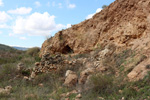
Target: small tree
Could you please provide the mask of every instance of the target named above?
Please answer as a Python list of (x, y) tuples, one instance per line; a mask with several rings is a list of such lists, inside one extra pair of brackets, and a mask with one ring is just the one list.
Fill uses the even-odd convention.
[(103, 9), (107, 7), (107, 5), (103, 5), (102, 7)]

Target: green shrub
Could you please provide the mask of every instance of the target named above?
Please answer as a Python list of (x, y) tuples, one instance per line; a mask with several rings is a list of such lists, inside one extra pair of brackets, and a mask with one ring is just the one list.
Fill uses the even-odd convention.
[(125, 99), (131, 98), (135, 98), (137, 96), (137, 92), (134, 88), (130, 87), (126, 87), (128, 88), (124, 88), (122, 95), (126, 98)]
[(20, 73), (24, 76), (30, 76), (31, 73), (30, 70), (24, 70)]
[(103, 5), (102, 7), (103, 9), (107, 7), (107, 5)]
[(10, 63), (11, 64), (6, 64), (1, 67), (0, 70), (0, 82), (6, 80), (8, 80), (14, 77), (15, 76), (17, 71), (16, 70), (16, 64)]
[(100, 100), (98, 98), (99, 94), (97, 92), (91, 91), (87, 91), (83, 93), (82, 96), (81, 100)]
[(40, 52), (40, 48), (38, 47), (34, 47), (29, 49), (26, 51), (26, 55), (27, 54), (31, 56), (38, 56), (39, 52)]
[(113, 85), (113, 80), (112, 76), (108, 75), (103, 75), (99, 73), (98, 74), (92, 75), (90, 79), (90, 82), (93, 87), (92, 88), (93, 91), (97, 92), (102, 94), (109, 93), (112, 85)]
[(0, 57), (1, 55), (0, 60), (0, 65), (10, 63), (16, 63), (18, 61), (22, 59), (23, 53), (24, 52), (20, 53), (22, 52), (17, 52), (17, 51), (13, 53), (11, 52), (4, 52), (0, 51)]

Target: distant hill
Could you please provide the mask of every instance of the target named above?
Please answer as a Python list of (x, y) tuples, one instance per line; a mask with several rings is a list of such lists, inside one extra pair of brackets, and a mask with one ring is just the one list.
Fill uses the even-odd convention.
[(14, 46), (10, 46), (2, 44), (0, 44), (0, 51), (7, 51), (16, 50), (20, 50), (25, 51), (26, 50), (30, 48), (22, 47)]
[(14, 63), (22, 58), (18, 58), (21, 56), (19, 55), (25, 54), (25, 52), (20, 50), (18, 50), (10, 46), (4, 45), (5, 44), (0, 44), (0, 66), (4, 64), (10, 63)]
[(11, 46), (14, 48), (18, 50), (20, 50), (24, 51), (29, 49), (30, 48), (23, 47)]
[(9, 46), (2, 44), (0, 44), (0, 51), (10, 51), (15, 50), (15, 49)]

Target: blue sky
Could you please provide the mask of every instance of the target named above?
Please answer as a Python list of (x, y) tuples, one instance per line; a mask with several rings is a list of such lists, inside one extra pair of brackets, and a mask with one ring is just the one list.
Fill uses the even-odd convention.
[(41, 47), (42, 44), (46, 38), (54, 35), (57, 31), (68, 28), (69, 27), (74, 24), (76, 24), (80, 22), (90, 18), (96, 13), (100, 11), (101, 11), (101, 7), (104, 5), (108, 5), (113, 2), (115, 1), (113, 0), (0, 0), (0, 43), (12, 46), (32, 47), (36, 46)]

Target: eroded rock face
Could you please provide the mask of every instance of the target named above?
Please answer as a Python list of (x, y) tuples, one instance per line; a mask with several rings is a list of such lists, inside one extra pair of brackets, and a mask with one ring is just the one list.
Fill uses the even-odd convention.
[(132, 81), (136, 81), (142, 79), (147, 75), (150, 70), (150, 59), (149, 58), (145, 60), (139, 64), (127, 75), (131, 82)]
[[(76, 53), (80, 53), (87, 52), (93, 50), (93, 48), (97, 47), (102, 44), (107, 45), (111, 43), (113, 43), (117, 45), (118, 46), (122, 46), (129, 47), (131, 46), (135, 48), (142, 48), (142, 46), (143, 45), (149, 41), (150, 39), (146, 39), (149, 40), (147, 41), (144, 39), (150, 35), (150, 34), (148, 34), (150, 30), (149, 28), (150, 24), (150, 17), (149, 10), (150, 12), (149, 4), (150, 0), (117, 0), (108, 7), (104, 9), (99, 13), (98, 13), (92, 18), (88, 20), (86, 20), (76, 25), (74, 25), (70, 28), (65, 30), (60, 31), (53, 37), (52, 38), (45, 41), (42, 46), (40, 56), (42, 56), (45, 52), (54, 53), (58, 52), (66, 54), (71, 52)], [(139, 43), (143, 44), (142, 45), (138, 45), (137, 44), (137, 39)]]

